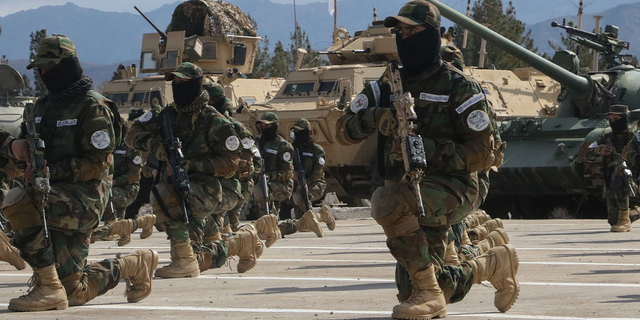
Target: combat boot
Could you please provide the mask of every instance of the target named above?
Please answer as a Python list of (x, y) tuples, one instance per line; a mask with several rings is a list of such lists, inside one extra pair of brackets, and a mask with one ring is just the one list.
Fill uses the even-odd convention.
[(40, 269), (34, 268), (34, 273), (32, 277), (29, 281), (30, 291), (25, 295), (10, 300), (8, 309), (14, 311), (43, 311), (55, 309), (60, 310), (65, 310), (68, 306), (68, 302), (65, 290), (60, 281), (54, 264)]
[(310, 209), (299, 219), (294, 221), (296, 227), (298, 231), (303, 232), (313, 231), (318, 237), (323, 237), (323, 232), (322, 228), (320, 224), (316, 219), (314, 214)]
[(487, 238), (479, 242), (478, 242), (477, 246), (482, 253), (486, 253), (491, 248), (509, 243), (509, 239), (506, 233), (503, 228), (498, 228), (488, 234)]
[(433, 264), (428, 269), (421, 271), (408, 270), (413, 290), (411, 296), (406, 300), (393, 307), (392, 319), (431, 319), (435, 317), (445, 317), (447, 312), (445, 298), (436, 278)]
[(330, 231), (333, 231), (335, 228), (335, 220), (331, 213), (331, 210), (329, 206), (325, 205), (323, 205), (320, 210), (319, 213), (315, 214), (316, 219), (320, 222), (324, 222), (327, 226)]
[(26, 265), (23, 259), (21, 258), (19, 250), (11, 245), (8, 236), (3, 232), (5, 231), (0, 230), (0, 261), (6, 261), (17, 269), (22, 270), (26, 268)]
[[(257, 220), (253, 222), (260, 238), (267, 239), (265, 244), (267, 248), (271, 247), (276, 241), (282, 237), (280, 230), (277, 223), (278, 219), (273, 213), (269, 215), (265, 215), (261, 217)], [(241, 231), (248, 226), (246, 225), (241, 227), (238, 231)]]
[[(99, 238), (99, 240), (104, 241), (113, 241), (121, 239), (119, 238), (121, 237), (117, 234), (107, 234), (109, 235)], [(104, 227), (108, 229), (109, 229), (110, 225), (111, 225), (119, 220), (112, 220), (108, 221), (105, 221)]]
[(193, 250), (189, 242), (189, 241), (175, 243), (171, 243), (172, 248), (171, 263), (168, 265), (156, 270), (155, 277), (168, 278), (198, 277), (200, 273), (199, 265), (194, 255)]
[(220, 241), (222, 240), (222, 236), (220, 232), (219, 231), (214, 234), (210, 235), (205, 235), (203, 239), (203, 242), (206, 243), (211, 243), (215, 241)]
[(233, 231), (230, 224), (226, 224), (222, 229), (222, 233), (232, 233)]
[(466, 261), (472, 270), (474, 282), (477, 284), (488, 280), (497, 289), (494, 300), (494, 304), (500, 312), (505, 312), (509, 310), (515, 302), (519, 293), (519, 284), (516, 276), (519, 264), (515, 249), (510, 243), (492, 248), (484, 254), (476, 258)]
[(156, 222), (156, 218), (155, 214), (146, 214), (144, 215), (137, 215), (135, 218), (136, 223), (138, 228), (142, 229), (142, 231), (140, 235), (140, 239), (145, 239), (149, 237), (153, 234), (153, 229), (154, 225)]
[(483, 224), (492, 219), (485, 211), (481, 209), (478, 209), (472, 213), (478, 221), (480, 225)]
[(259, 240), (256, 231), (249, 228), (237, 233), (226, 240), (229, 256), (238, 256), (240, 260), (237, 266), (237, 270), (240, 274), (250, 270), (255, 266), (257, 258), (256, 248), (256, 244)]
[(129, 244), (131, 240), (130, 236), (133, 231), (133, 221), (130, 219), (125, 219), (112, 223), (109, 227), (109, 236), (116, 235), (120, 236), (117, 242), (118, 246), (123, 246)]
[(445, 253), (445, 265), (454, 266), (460, 265), (460, 263), (454, 241), (450, 241), (447, 245)]
[(466, 228), (464, 231), (463, 229), (461, 241), (461, 245), (471, 245), (473, 244), (470, 239), (467, 232), (468, 231)]
[(631, 230), (632, 228), (631, 222), (629, 218), (629, 211), (628, 209), (626, 210), (619, 210), (617, 224), (613, 225), (610, 230), (612, 232), (626, 232)]
[(497, 218), (488, 221), (481, 225), (472, 229), (468, 230), (470, 239), (474, 244), (486, 238), (490, 232), (494, 230), (499, 228), (503, 228), (503, 224), (501, 219)]
[[(117, 260), (121, 268), (121, 278), (126, 281), (126, 289), (125, 294), (129, 303), (135, 303), (140, 301), (147, 297), (151, 292), (152, 288), (152, 278), (158, 264), (158, 254), (154, 250), (148, 249), (144, 249), (142, 250), (138, 250), (122, 258), (118, 253)], [(149, 225), (153, 226), (153, 223)]]

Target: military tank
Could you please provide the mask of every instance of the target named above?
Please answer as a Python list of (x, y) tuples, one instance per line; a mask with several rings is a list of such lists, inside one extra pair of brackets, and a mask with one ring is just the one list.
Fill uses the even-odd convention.
[(574, 41), (601, 52), (610, 66), (606, 71), (577, 75), (579, 62), (576, 55), (569, 51), (556, 52), (551, 62), (529, 51), (435, 0), (426, 0), (437, 6), (443, 16), (483, 38), (562, 84), (562, 91), (557, 100), (558, 106), (554, 118), (530, 117), (519, 117), (502, 121), (499, 125), (500, 134), (507, 143), (503, 167), (491, 175), (490, 195), (485, 205), (492, 215), (506, 216), (508, 212), (519, 217), (543, 217), (556, 207), (564, 207), (570, 213), (582, 217), (606, 217), (606, 210), (601, 199), (603, 182), (600, 158), (590, 162), (585, 156), (588, 146), (609, 128), (608, 121), (604, 115), (611, 104), (625, 104), (631, 109), (630, 126), (640, 118), (640, 71), (628, 63), (627, 56), (620, 53), (624, 49), (628, 49), (628, 42), (617, 39), (618, 27), (606, 25), (605, 32), (596, 34), (553, 23), (552, 27), (563, 27)]
[(29, 103), (35, 103), (35, 98), (30, 96), (22, 96), (20, 92), (25, 87), (21, 74), (15, 69), (7, 64), (0, 64), (0, 127), (10, 132), (16, 137), (20, 132), (20, 125), (22, 121), (24, 106)]
[[(377, 20), (374, 8), (373, 20), (366, 30), (357, 31), (352, 35), (345, 28), (334, 28), (333, 44), (326, 50), (319, 53), (326, 55), (330, 65), (308, 68), (298, 68), (289, 74), (281, 88), (272, 99), (254, 104), (242, 109), (240, 114), (235, 116), (256, 134), (255, 121), (266, 111), (276, 111), (280, 120), (279, 133), (288, 138), (295, 119), (303, 117), (310, 121), (313, 138), (326, 150), (327, 192), (335, 192), (339, 199), (351, 205), (361, 205), (369, 199), (376, 186), (382, 183), (376, 172), (375, 155), (377, 144), (375, 136), (359, 144), (343, 144), (336, 136), (335, 125), (343, 110), (368, 82), (378, 80), (385, 70), (390, 60), (398, 60), (394, 30), (384, 26), (382, 20)], [(560, 91), (560, 84), (542, 73), (531, 68), (515, 70), (491, 70), (468, 67), (463, 71), (479, 80), (488, 98), (494, 105), (499, 119), (527, 116), (554, 117), (556, 108), (555, 100)], [(447, 43), (446, 30), (442, 32), (443, 43)], [(302, 54), (297, 58), (302, 61)]]

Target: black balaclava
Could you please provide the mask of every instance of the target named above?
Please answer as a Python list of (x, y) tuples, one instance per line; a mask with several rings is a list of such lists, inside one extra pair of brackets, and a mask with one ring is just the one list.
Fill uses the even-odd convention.
[(621, 119), (614, 121), (609, 120), (609, 123), (613, 133), (615, 134), (619, 134), (624, 132), (629, 129), (628, 128), (627, 121), (628, 120), (626, 115), (621, 115)]
[(302, 130), (294, 131), (294, 144), (299, 145), (309, 142), (310, 138), (310, 130), (308, 129), (304, 129)]
[(39, 75), (50, 93), (59, 93), (70, 87), (74, 83), (81, 79), (83, 75), (83, 69), (81, 68), (77, 57), (62, 58), (59, 63), (46, 73)]
[(228, 110), (225, 109), (224, 106), (225, 108), (226, 97), (224, 96), (220, 96), (212, 99), (212, 106), (219, 112), (223, 114), (225, 114)]
[(274, 139), (277, 135), (278, 125), (274, 123), (268, 128), (261, 128), (261, 137), (263, 141), (270, 141)]
[(202, 90), (204, 78), (200, 77), (200, 78), (191, 79), (187, 81), (176, 83), (178, 82), (172, 82), (172, 86), (173, 96), (174, 102), (179, 106), (183, 106), (188, 105), (200, 96)]
[(397, 33), (396, 40), (397, 50), (404, 69), (409, 75), (415, 75), (420, 73), (440, 61), (440, 51), (441, 47), (440, 32), (436, 29), (426, 25), (426, 29), (404, 39)]

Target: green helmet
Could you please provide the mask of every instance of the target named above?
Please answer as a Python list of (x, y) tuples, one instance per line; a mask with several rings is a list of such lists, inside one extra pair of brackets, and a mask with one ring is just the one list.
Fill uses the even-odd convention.
[(36, 58), (31, 61), (27, 68), (27, 69), (31, 69), (34, 67), (41, 69), (51, 68), (58, 64), (63, 58), (77, 57), (77, 54), (75, 46), (69, 38), (63, 35), (53, 34), (55, 35), (44, 37), (39, 43)]

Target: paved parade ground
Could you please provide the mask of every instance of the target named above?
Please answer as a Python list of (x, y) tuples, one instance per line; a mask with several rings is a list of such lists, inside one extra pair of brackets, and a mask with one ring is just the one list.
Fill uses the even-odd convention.
[[(155, 278), (151, 295), (140, 303), (128, 304), (124, 295), (124, 283), (83, 307), (73, 307), (66, 310), (34, 313), (13, 313), (6, 310), (9, 299), (25, 293), (31, 270), (17, 271), (6, 263), (0, 261), (0, 319), (118, 319), (122, 318), (195, 319), (390, 319), (392, 307), (397, 303), (394, 276), (395, 261), (387, 250), (381, 228), (372, 220), (338, 220), (335, 232), (325, 229), (325, 238), (318, 238), (312, 233), (299, 233), (280, 240), (264, 252), (256, 267), (243, 275), (235, 272), (237, 261), (231, 260), (228, 266), (207, 271), (197, 278), (164, 280)], [(628, 233), (610, 233), (606, 220), (504, 220), (505, 228), (520, 258), (519, 277), (521, 288), (519, 299), (508, 313), (499, 313), (493, 305), (493, 289), (490, 284), (474, 285), (464, 301), (448, 307), (448, 319), (640, 319), (640, 226)], [(156, 233), (149, 239), (140, 240), (137, 232), (128, 247), (117, 247), (114, 242), (99, 242), (91, 246), (90, 261), (113, 257), (119, 252), (127, 253), (139, 248), (152, 248), (160, 253), (160, 267), (169, 263), (169, 244), (164, 234)]]

